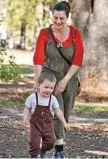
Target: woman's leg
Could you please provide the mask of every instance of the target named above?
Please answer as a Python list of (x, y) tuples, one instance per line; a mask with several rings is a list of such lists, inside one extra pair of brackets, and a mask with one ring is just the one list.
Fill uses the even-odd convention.
[[(54, 129), (57, 140), (60, 139), (64, 138), (64, 132), (63, 125), (56, 116), (53, 121)], [(62, 109), (63, 115), (64, 113), (64, 103), (62, 94), (61, 94), (56, 97), (59, 103), (60, 107), (61, 111)]]
[[(63, 157), (63, 152), (64, 138), (64, 130), (63, 125), (56, 117), (53, 121), (55, 134), (57, 139), (55, 146), (54, 154), (53, 157), (56, 158), (63, 158), (64, 156)], [(58, 95), (57, 98), (60, 106), (60, 110), (61, 109), (64, 115), (64, 103), (62, 94)]]
[[(68, 122), (70, 114), (74, 105), (76, 93), (77, 91), (77, 82), (74, 82), (73, 86), (69, 87), (68, 88), (68, 89), (64, 91), (61, 95), (57, 96), (58, 101), (60, 105), (60, 107), (62, 111), (67, 122)], [(63, 152), (64, 139), (65, 135), (63, 127), (60, 121), (56, 119), (55, 121), (54, 119), (54, 124), (55, 132), (57, 139), (55, 147), (56, 151), (54, 152), (56, 152), (54, 156), (55, 158), (59, 157), (57, 158), (63, 158), (64, 156), (62, 152)]]
[(63, 92), (64, 108), (64, 116), (67, 122), (69, 121), (69, 117), (71, 113), (74, 106), (75, 99), (77, 90), (77, 83), (75, 83), (75, 86), (74, 84), (72, 88), (67, 90)]

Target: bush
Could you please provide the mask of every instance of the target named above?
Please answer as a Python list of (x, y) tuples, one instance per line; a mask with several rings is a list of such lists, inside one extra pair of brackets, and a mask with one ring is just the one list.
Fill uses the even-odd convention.
[[(20, 78), (21, 72), (20, 68), (19, 67), (15, 62), (15, 57), (11, 55), (11, 56), (8, 57), (6, 51), (2, 49), (1, 51), (0, 49), (0, 77), (1, 81), (6, 82), (4, 83), (8, 83), (10, 80), (14, 80), (15, 81)], [(5, 60), (7, 57), (7, 64), (5, 64)]]

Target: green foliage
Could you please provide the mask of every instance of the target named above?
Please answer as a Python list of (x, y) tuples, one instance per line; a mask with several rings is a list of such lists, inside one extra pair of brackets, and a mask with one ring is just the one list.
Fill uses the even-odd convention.
[(94, 112), (108, 112), (108, 107), (106, 106), (104, 106), (102, 105), (103, 106), (99, 105), (101, 106), (95, 105), (79, 105), (81, 106), (75, 105), (74, 110), (75, 111), (79, 112), (83, 111)]
[[(15, 57), (11, 55), (8, 57), (6, 51), (0, 51), (0, 80), (7, 83), (8, 82), (11, 80), (15, 80), (14, 81), (20, 78), (21, 72), (19, 67), (15, 62)], [(7, 64), (3, 64), (5, 63), (5, 59), (7, 58)]]
[[(24, 41), (26, 48), (28, 47), (32, 48), (33, 43), (34, 41), (34, 37), (36, 38), (38, 35), (40, 28), (47, 27), (52, 21), (50, 12), (52, 7), (57, 1), (58, 0), (51, 0), (53, 1), (48, 0), (44, 1), (45, 0), (9, 0), (6, 7), (7, 11), (6, 23), (7, 25), (8, 31), (12, 32), (13, 39), (17, 40), (21, 42), (21, 36), (23, 36), (24, 36), (25, 41)], [(22, 24), (24, 27), (23, 32), (24, 34), (22, 35)], [(30, 42), (28, 39), (30, 39), (32, 43), (27, 43)], [(40, 7), (41, 5), (41, 9)]]
[[(8, 11), (7, 15), (7, 19), (8, 27), (13, 28), (15, 30), (21, 29), (20, 28), (22, 22), (28, 25), (28, 28), (34, 28), (36, 23), (37, 23), (37, 20), (39, 17), (38, 13), (37, 15), (38, 6), (41, 2), (42, 3), (44, 7), (43, 20), (42, 18), (43, 22), (43, 23), (48, 23), (49, 17), (48, 18), (49, 10), (44, 8), (50, 8), (48, 9), (52, 8), (52, 6), (58, 1), (56, 0), (51, 0), (53, 1), (48, 0), (44, 1), (45, 0), (9, 0), (8, 4), (7, 5), (7, 11)], [(45, 19), (45, 22), (44, 21)]]
[(7, 101), (6, 99), (6, 101), (2, 101), (0, 105), (1, 106), (5, 106), (7, 108), (18, 108), (16, 109), (20, 108), (18, 109), (24, 108), (24, 101), (21, 101), (17, 99), (15, 101), (11, 100)]
[(10, 0), (7, 6), (8, 14), (6, 15), (8, 15), (7, 19), (8, 17), (7, 21), (9, 26), (15, 29), (15, 30), (20, 29), (21, 24), (22, 22), (29, 25), (35, 25), (35, 10), (37, 2), (36, 0), (23, 0), (25, 1), (21, 0)]

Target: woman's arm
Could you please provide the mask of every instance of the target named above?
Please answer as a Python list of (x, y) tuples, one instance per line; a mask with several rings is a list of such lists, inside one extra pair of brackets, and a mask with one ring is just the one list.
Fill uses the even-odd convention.
[(38, 89), (38, 80), (37, 82), (39, 75), (40, 77), (40, 74), (42, 70), (42, 66), (40, 65), (34, 65), (34, 80), (35, 82), (33, 87), (34, 91), (36, 91), (37, 93)]
[(82, 64), (83, 56), (84, 51), (82, 38), (80, 33), (78, 29), (77, 32), (75, 39), (75, 49), (74, 56), (72, 60), (72, 64), (64, 78), (60, 81), (58, 83), (55, 89), (55, 95), (59, 95), (58, 94), (63, 92), (65, 88), (69, 81), (72, 77), (77, 71)]
[(34, 77), (35, 83), (33, 88), (36, 89), (38, 84), (37, 85), (37, 80), (41, 72), (42, 68), (43, 64), (44, 66), (45, 52), (45, 48), (48, 40), (46, 31), (44, 30), (46, 29), (42, 29), (40, 32), (40, 33), (37, 39), (36, 44), (35, 50), (33, 58), (34, 66)]
[(77, 71), (79, 68), (79, 66), (74, 65), (71, 65), (70, 69), (69, 67), (69, 70), (65, 76), (63, 80), (66, 82), (64, 83), (68, 83), (69, 81), (72, 77)]
[(38, 78), (39, 77), (42, 70), (42, 66), (40, 65), (34, 65), (34, 79), (36, 83)]

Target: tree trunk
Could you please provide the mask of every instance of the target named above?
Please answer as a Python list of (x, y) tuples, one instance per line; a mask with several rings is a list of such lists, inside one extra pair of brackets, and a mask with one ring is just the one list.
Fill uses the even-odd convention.
[[(108, 53), (108, 0), (69, 0), (71, 7), (72, 19), (74, 27), (75, 25), (81, 32), (83, 37), (85, 53), (84, 54), (84, 58), (83, 67), (81, 70), (81, 78), (84, 85), (84, 87), (94, 88), (96, 91), (100, 90), (104, 92), (108, 92), (108, 81), (107, 83), (108, 75), (108, 59), (107, 61)], [(91, 81), (90, 83), (88, 82)]]
[(25, 49), (25, 45), (26, 41), (25, 42), (26, 38), (26, 34), (25, 36), (26, 32), (26, 23), (24, 22), (21, 23), (21, 28), (20, 41), (20, 45), (21, 49)]

